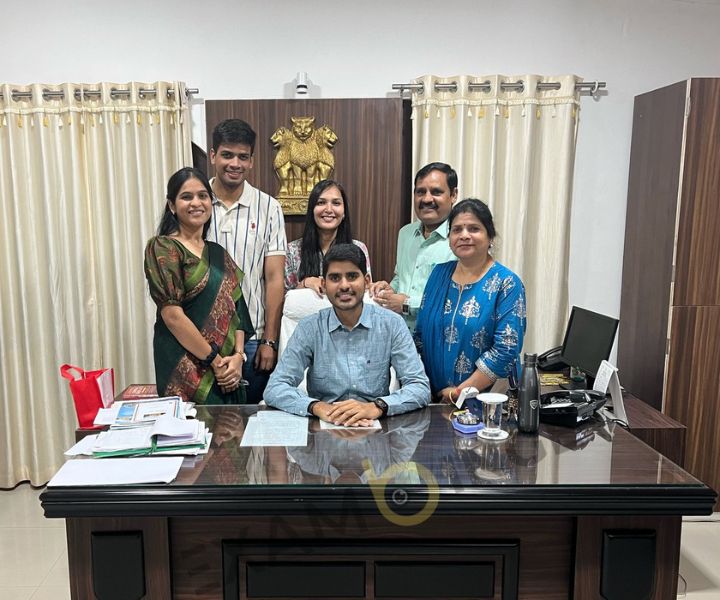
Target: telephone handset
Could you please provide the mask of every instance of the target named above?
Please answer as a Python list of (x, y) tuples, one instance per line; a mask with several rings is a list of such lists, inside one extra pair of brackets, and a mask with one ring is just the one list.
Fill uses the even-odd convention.
[(561, 354), (562, 346), (558, 346), (538, 355), (537, 364), (538, 369), (545, 371), (556, 371), (564, 369), (568, 366), (561, 358)]

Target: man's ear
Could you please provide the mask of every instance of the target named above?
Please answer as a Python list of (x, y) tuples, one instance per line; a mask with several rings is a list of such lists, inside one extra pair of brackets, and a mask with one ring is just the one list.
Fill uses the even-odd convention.
[(452, 201), (453, 205), (457, 200), (458, 194), (458, 189), (459, 188), (455, 187), (451, 194)]
[(214, 148), (211, 148), (209, 154), (210, 160), (212, 162), (210, 163), (214, 165), (216, 154)]

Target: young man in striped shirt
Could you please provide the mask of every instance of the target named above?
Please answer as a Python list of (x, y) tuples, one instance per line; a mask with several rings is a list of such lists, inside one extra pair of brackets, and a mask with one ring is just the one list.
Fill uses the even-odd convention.
[(222, 245), (244, 273), (242, 288), (256, 334), (244, 344), (247, 360), (243, 366), (243, 378), (249, 382), (247, 393), (248, 402), (256, 403), (261, 400), (270, 374), (277, 362), (277, 345), (284, 298), (284, 264), (287, 244), (282, 210), (276, 199), (250, 185), (246, 180), (252, 168), (256, 134), (247, 123), (239, 119), (228, 119), (218, 124), (213, 131), (210, 159), (215, 169), (215, 177), (210, 181), (214, 193), (212, 218), (207, 238)]

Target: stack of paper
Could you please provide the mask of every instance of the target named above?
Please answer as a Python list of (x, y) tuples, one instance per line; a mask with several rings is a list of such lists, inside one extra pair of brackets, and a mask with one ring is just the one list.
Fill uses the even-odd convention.
[(155, 400), (133, 401), (123, 401), (119, 403), (119, 407), (114, 427), (133, 427), (141, 424), (154, 422), (163, 416), (185, 417), (182, 411), (182, 400), (178, 397), (170, 397)]
[(168, 483), (176, 478), (183, 461), (183, 457), (170, 457), (154, 458), (120, 458), (113, 461), (113, 468), (109, 469), (104, 461), (82, 460), (71, 460), (66, 462), (48, 484), (48, 487), (67, 486), (112, 485), (154, 483)]
[(70, 456), (81, 454), (91, 455), (96, 457), (135, 456), (165, 454), (195, 455), (207, 453), (212, 437), (204, 422), (179, 418), (169, 415), (163, 415), (157, 419), (155, 423), (132, 427), (113, 427), (94, 436), (88, 436), (65, 453)]
[(116, 402), (109, 408), (100, 410), (94, 421), (94, 425), (110, 425), (114, 427), (133, 427), (154, 422), (159, 417), (163, 415), (172, 415), (179, 418), (183, 418), (196, 414), (193, 403), (183, 402), (179, 396), (171, 396), (160, 398)]

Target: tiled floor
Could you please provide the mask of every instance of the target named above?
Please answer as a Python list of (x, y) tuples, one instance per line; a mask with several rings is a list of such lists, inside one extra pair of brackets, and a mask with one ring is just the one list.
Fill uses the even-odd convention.
[(38, 498), (40, 492), (25, 483), (10, 491), (0, 491), (0, 599), (5, 600), (70, 600), (65, 530), (64, 519), (45, 519)]
[[(38, 498), (40, 491), (23, 484), (11, 491), (0, 491), (0, 599), (5, 600), (69, 600), (68, 569), (64, 521), (44, 518)], [(686, 583), (686, 594), (679, 593), (678, 597), (687, 600), (720, 600), (720, 512), (704, 520), (686, 520), (683, 525), (680, 572)], [(684, 585), (680, 582), (680, 593)]]

